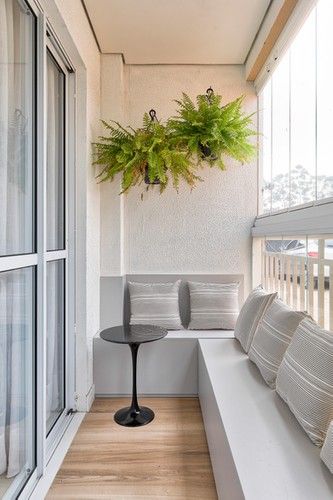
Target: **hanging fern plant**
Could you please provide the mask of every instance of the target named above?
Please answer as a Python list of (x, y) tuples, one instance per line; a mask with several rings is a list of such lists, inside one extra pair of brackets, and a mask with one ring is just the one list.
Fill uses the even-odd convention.
[(230, 157), (242, 163), (249, 161), (255, 156), (256, 148), (250, 141), (251, 136), (257, 135), (256, 131), (252, 129), (252, 115), (245, 114), (242, 110), (244, 95), (221, 107), (222, 97), (214, 94), (213, 90), (210, 86), (205, 95), (197, 95), (196, 104), (184, 92), (182, 99), (174, 101), (178, 104), (177, 116), (169, 120), (169, 125), (176, 147), (187, 148), (190, 154), (194, 156), (199, 164), (204, 160), (209, 162), (211, 166), (215, 164), (225, 170), (224, 157)]
[(124, 128), (117, 122), (102, 122), (107, 131), (108, 135), (100, 137), (100, 141), (94, 144), (94, 164), (103, 167), (98, 177), (103, 181), (112, 181), (118, 173), (122, 175), (122, 194), (134, 186), (146, 183), (148, 189), (155, 184), (159, 185), (160, 192), (164, 191), (170, 181), (177, 190), (181, 180), (185, 181), (192, 189), (201, 180), (197, 173), (198, 167), (202, 165), (203, 160), (208, 161), (211, 166), (215, 165), (225, 170), (224, 158), (230, 157), (243, 163), (252, 159), (257, 149), (250, 141), (250, 137), (258, 134), (252, 127), (252, 115), (245, 114), (242, 110), (243, 96), (221, 107), (221, 96), (215, 95), (210, 87), (206, 94), (197, 96), (196, 104), (184, 93), (181, 100), (176, 101), (179, 107), (177, 116), (169, 119), (165, 125), (158, 121), (154, 110), (144, 114), (142, 127), (136, 130), (130, 127)]
[(100, 137), (100, 142), (95, 143), (95, 159), (94, 164), (102, 166), (102, 170), (99, 176), (101, 181), (112, 181), (117, 173), (122, 173), (122, 194), (132, 187), (146, 182), (148, 188), (155, 184), (159, 184), (160, 192), (164, 191), (170, 180), (177, 190), (181, 179), (193, 187), (199, 178), (195, 173), (195, 169), (190, 160), (189, 156), (183, 148), (175, 146), (170, 133), (170, 128), (156, 120), (156, 113), (152, 109), (149, 116), (145, 112), (142, 128), (135, 130), (130, 127), (126, 129), (116, 122), (102, 122), (109, 135)]

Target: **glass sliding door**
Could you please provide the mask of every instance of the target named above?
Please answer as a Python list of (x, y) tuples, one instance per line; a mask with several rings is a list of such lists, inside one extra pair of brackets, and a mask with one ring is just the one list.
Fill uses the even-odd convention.
[(36, 359), (35, 355), (36, 341), (36, 274), (37, 270), (35, 206), (36, 201), (35, 190), (36, 168), (35, 142), (36, 134), (35, 100), (36, 84), (36, 16), (22, 0), (0, 0), (0, 497), (15, 498), (34, 471), (36, 464), (35, 422), (36, 408)]
[(47, 345), (47, 363), (46, 410), (46, 429), (48, 435), (55, 423), (65, 408), (65, 303), (65, 271), (63, 259), (47, 262)]
[(47, 23), (48, 15), (40, 10), (39, 2), (32, 0), (0, 0), (0, 498), (11, 500), (20, 495), (28, 495), (43, 472), (70, 419), (68, 410), (74, 407), (74, 285), (75, 281), (74, 248), (75, 177), (74, 166), (74, 135), (70, 142), (67, 137), (74, 128), (75, 107), (74, 103), (75, 75), (70, 63), (52, 34), (52, 29)]
[[(56, 424), (60, 423), (60, 418), (64, 413), (66, 406), (66, 354), (67, 348), (66, 339), (67, 319), (66, 302), (68, 254), (67, 249), (66, 192), (66, 100), (67, 70), (54, 47), (49, 42), (47, 52), (47, 122), (46, 145), (47, 158), (46, 165), (46, 252), (45, 256), (46, 264), (46, 379), (46, 435), (57, 434)], [(54, 442), (52, 437), (49, 442)]]
[(46, 171), (47, 187), (47, 251), (61, 250), (65, 249), (65, 138), (65, 74), (57, 63), (52, 55), (48, 50), (47, 55), (47, 159), (47, 167)]
[(36, 51), (35, 43), (36, 21), (31, 12), (18, 0), (0, 0), (0, 214), (0, 256), (34, 253), (35, 249), (35, 228), (33, 224), (34, 210), (34, 180), (35, 176), (33, 151), (34, 147), (34, 113), (36, 81), (34, 75)]
[(0, 273), (0, 473), (0, 497), (11, 486), (11, 491), (18, 491), (35, 466), (35, 433), (34, 429), (35, 409), (35, 307), (34, 299), (35, 287), (35, 272), (33, 266)]

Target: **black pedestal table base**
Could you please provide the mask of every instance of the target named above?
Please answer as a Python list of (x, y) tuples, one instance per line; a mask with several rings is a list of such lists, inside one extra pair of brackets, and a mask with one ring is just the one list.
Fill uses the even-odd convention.
[(117, 411), (114, 416), (115, 422), (122, 426), (135, 427), (146, 425), (154, 419), (154, 413), (149, 407), (139, 406), (137, 396), (137, 356), (139, 347), (141, 343), (151, 342), (162, 338), (167, 335), (167, 330), (162, 328), (150, 325), (136, 325), (134, 326), (123, 326), (110, 328), (102, 331), (100, 335), (104, 340), (117, 343), (128, 344), (131, 350), (132, 360), (132, 399), (131, 406), (123, 408)]
[(137, 356), (140, 343), (133, 343), (128, 345), (130, 346), (132, 357), (132, 374), (133, 378), (132, 391), (132, 402), (130, 407), (126, 407), (122, 409), (118, 410), (114, 416), (114, 419), (119, 425), (131, 427), (136, 427), (146, 425), (154, 419), (154, 413), (151, 409), (147, 407), (139, 406), (137, 396)]
[(154, 413), (149, 407), (140, 406), (138, 411), (132, 407), (128, 407), (118, 410), (114, 416), (115, 422), (123, 426), (133, 427), (142, 426), (147, 424), (151, 422), (154, 418)]

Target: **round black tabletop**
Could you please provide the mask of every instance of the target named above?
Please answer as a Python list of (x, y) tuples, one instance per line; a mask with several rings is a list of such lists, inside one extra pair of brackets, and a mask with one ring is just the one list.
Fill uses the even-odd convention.
[(100, 333), (100, 336), (103, 340), (115, 343), (126, 344), (137, 344), (150, 342), (155, 341), (161, 339), (167, 335), (168, 331), (164, 328), (158, 326), (150, 325), (126, 325), (124, 326), (118, 326), (105, 329)]

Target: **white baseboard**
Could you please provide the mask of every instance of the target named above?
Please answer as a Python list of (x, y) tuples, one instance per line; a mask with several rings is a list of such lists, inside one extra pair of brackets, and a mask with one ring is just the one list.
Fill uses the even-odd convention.
[(74, 414), (60, 442), (46, 467), (44, 475), (41, 477), (29, 498), (31, 500), (40, 500), (44, 499), (62, 463), (73, 440), (85, 415), (84, 412)]
[(94, 401), (95, 397), (95, 384), (93, 384), (90, 389), (86, 397), (87, 403), (87, 412), (89, 412), (92, 405)]

